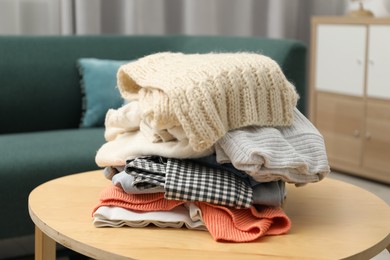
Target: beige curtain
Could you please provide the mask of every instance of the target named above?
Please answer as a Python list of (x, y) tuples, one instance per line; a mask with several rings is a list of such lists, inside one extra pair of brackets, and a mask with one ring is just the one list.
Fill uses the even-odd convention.
[[(177, 34), (200, 35), (223, 35), (260, 36), (278, 38), (296, 38), (305, 42), (309, 42), (310, 16), (315, 15), (341, 15), (345, 13), (347, 1), (333, 0), (220, 0), (109, 0), (73, 0), (75, 14), (69, 16), (74, 21), (73, 34)], [(68, 4), (70, 0), (60, 0)], [(68, 33), (64, 28), (62, 33)]]
[[(347, 0), (205, 0), (0, 0), (0, 34), (66, 35), (73, 34), (81, 35), (90, 34), (171, 34), (260, 36), (278, 38), (295, 38), (308, 43), (309, 39), (310, 17), (314, 15), (343, 15), (357, 4)], [(378, 16), (390, 15), (390, 0), (366, 0), (364, 4)]]

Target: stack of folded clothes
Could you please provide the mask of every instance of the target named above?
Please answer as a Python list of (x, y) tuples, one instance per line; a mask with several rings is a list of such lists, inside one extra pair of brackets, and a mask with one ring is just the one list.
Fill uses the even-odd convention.
[(293, 85), (288, 81), (275, 61), (263, 55), (252, 53), (224, 53), (190, 54), (164, 52), (150, 55), (120, 67), (117, 74), (119, 92), (128, 103), (118, 109), (112, 109), (107, 112), (105, 124), (106, 143), (97, 151), (96, 161), (112, 184), (103, 191), (98, 204), (93, 211), (93, 220), (96, 227), (142, 227), (151, 226), (207, 230), (216, 241), (247, 242), (266, 235), (277, 235), (287, 233), (292, 223), (282, 208), (286, 195), (285, 183), (292, 183), (298, 186), (319, 181), (330, 172), (322, 136), (312, 124), (296, 108), (298, 96)]

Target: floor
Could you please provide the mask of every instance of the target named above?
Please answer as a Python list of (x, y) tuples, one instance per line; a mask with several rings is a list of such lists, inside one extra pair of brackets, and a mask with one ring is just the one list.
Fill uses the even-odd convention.
[[(34, 248), (33, 241), (33, 237), (26, 237), (22, 238), (4, 241), (0, 241), (0, 259), (15, 260), (30, 260), (34, 259), (33, 254)], [(386, 202), (390, 206), (390, 185), (386, 185), (379, 183), (356, 177), (349, 175), (333, 172), (329, 177), (347, 182), (363, 188), (375, 194)], [(88, 259), (62, 247), (59, 247), (58, 255), (57, 260), (67, 260)], [(386, 250), (385, 250), (371, 260), (390, 260), (390, 253)]]

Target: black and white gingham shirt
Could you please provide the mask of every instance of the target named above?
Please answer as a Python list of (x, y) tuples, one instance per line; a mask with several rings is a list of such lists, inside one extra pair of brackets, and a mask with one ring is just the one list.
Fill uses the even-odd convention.
[(195, 201), (199, 201), (236, 208), (246, 208), (252, 206), (252, 188), (242, 179), (236, 175), (228, 171), (203, 165), (190, 160), (165, 158), (156, 156), (141, 157), (128, 161), (125, 170), (128, 174), (133, 175), (135, 179), (134, 184), (140, 189), (145, 189), (160, 186), (164, 187), (166, 199), (174, 200)]

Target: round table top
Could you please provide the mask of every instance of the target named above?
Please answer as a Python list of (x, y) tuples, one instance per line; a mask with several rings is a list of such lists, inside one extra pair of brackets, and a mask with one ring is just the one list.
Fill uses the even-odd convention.
[(53, 180), (39, 186), (32, 191), (29, 197), (29, 209), (31, 217), (38, 228), (57, 242), (75, 251), (96, 259), (205, 259), (256, 259), (262, 256), (274, 259), (285, 258), (294, 259), (333, 259), (350, 258), (369, 259), (384, 250), (390, 243), (390, 207), (383, 201), (368, 191), (347, 183), (327, 178), (320, 182), (298, 187), (287, 184), (288, 192), (284, 208), (292, 223), (292, 228), (288, 234), (276, 236), (268, 236), (251, 243), (216, 243), (208, 232), (183, 229), (149, 227), (143, 228), (94, 228), (92, 220), (92, 210), (97, 205), (101, 191), (112, 183), (99, 171), (92, 171), (68, 176)]

